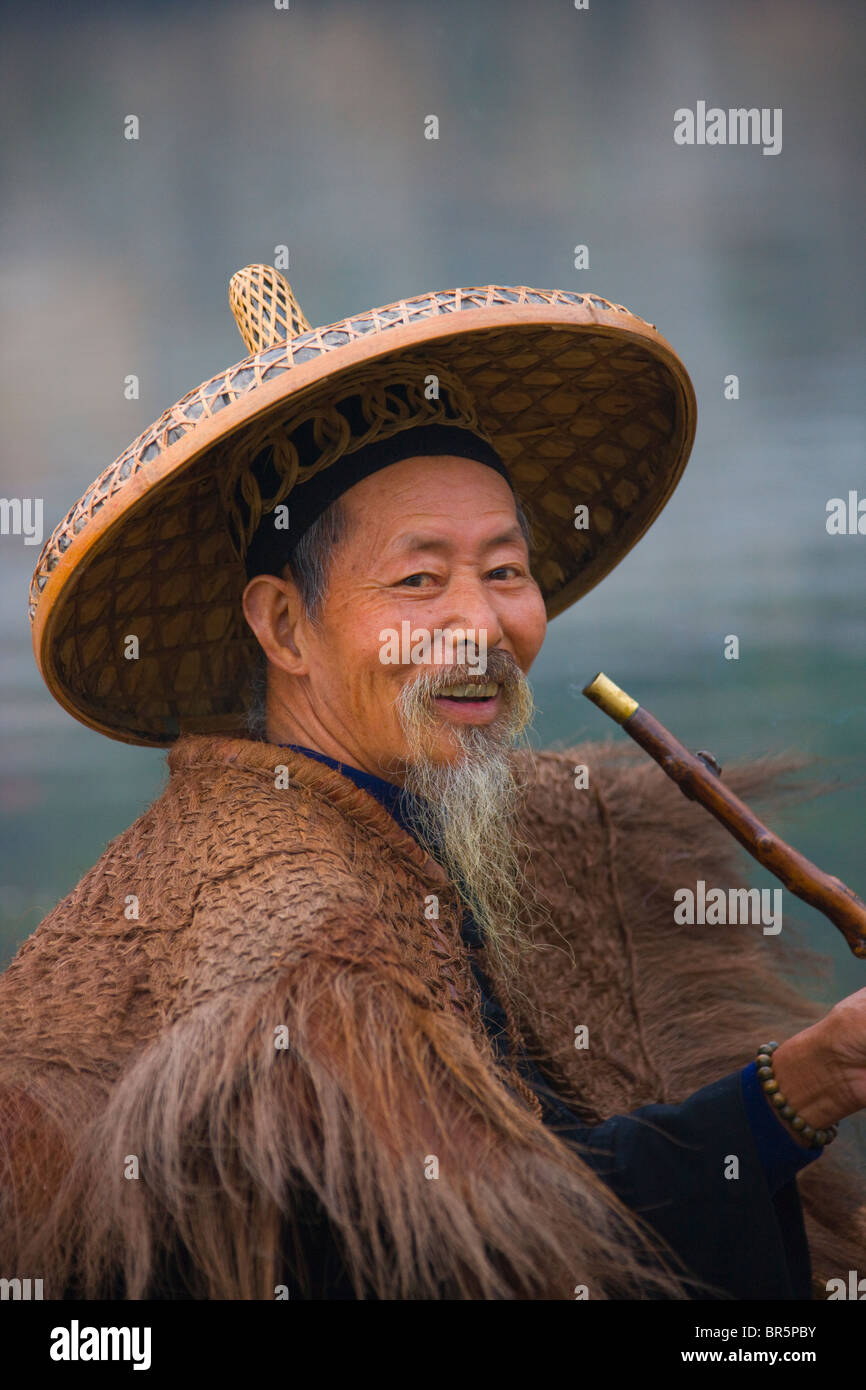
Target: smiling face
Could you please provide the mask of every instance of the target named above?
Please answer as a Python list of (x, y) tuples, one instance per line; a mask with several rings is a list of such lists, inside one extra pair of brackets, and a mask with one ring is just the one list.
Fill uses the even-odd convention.
[[(435, 689), (443, 682), (476, 682), (487, 699), (467, 700), (429, 695), (431, 722), (426, 754), (436, 763), (458, 760), (462, 744), (454, 729), (469, 726), (488, 727), (492, 733), (512, 717), (515, 688), (510, 672), (528, 672), (545, 638), (546, 616), (541, 591), (530, 573), (528, 549), (517, 519), (513, 494), (504, 478), (484, 464), (452, 456), (408, 458), (365, 478), (341, 496), (348, 525), (330, 560), (326, 593), (317, 624), (309, 621), (294, 582), (265, 574), (250, 581), (244, 595), (244, 611), (268, 657), (268, 739), (273, 742), (302, 744), (378, 776), (400, 781), (409, 750), (397, 703), (403, 686), (422, 675)], [(420, 665), (382, 661), (384, 631), (402, 632), (405, 622), (413, 634), (474, 630), (477, 642), (486, 641), (488, 672), (480, 674), (470, 646), (467, 663), (455, 666), (447, 645), (438, 653), (434, 644)]]

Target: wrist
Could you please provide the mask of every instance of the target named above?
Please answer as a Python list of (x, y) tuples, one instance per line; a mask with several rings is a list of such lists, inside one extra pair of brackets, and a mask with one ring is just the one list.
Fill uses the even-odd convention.
[[(837, 1124), (849, 1111), (842, 1097), (835, 1060), (827, 1046), (822, 1029), (822, 1022), (795, 1035), (779, 1046), (772, 1054), (773, 1073), (778, 1084), (778, 1092), (783, 1094), (789, 1106), (816, 1132)], [(780, 1115), (780, 1121), (801, 1144), (808, 1148), (808, 1142)], [(772, 1094), (764, 1093), (774, 1110)]]

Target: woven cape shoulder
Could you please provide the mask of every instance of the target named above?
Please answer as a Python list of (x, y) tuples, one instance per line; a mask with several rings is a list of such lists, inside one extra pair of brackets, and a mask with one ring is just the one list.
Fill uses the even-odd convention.
[[(493, 1248), (505, 1249), (514, 1223), (535, 1233), (511, 1279), (530, 1297), (566, 1297), (559, 1230), (599, 1277), (611, 1236), (593, 1179), (506, 1086), (485, 1036), (459, 924), (460, 906), (442, 871), (372, 798), (330, 768), (279, 747), (238, 739), (189, 736), (171, 750), (167, 789), (41, 924), (0, 979), (0, 1089), (5, 1157), (19, 1220), (5, 1207), (0, 1237), (4, 1270), (39, 1255), (49, 1280), (65, 1283), (73, 1249), (84, 1289), (105, 1287), (110, 1252), (125, 1251), (125, 1288), (143, 1293), (173, 1240), (192, 1241), (201, 1296), (272, 1298), (280, 1247), (280, 1213), (291, 1212), (298, 1182), (314, 1190), (346, 1237), (348, 1261), (361, 1286), (384, 1296), (509, 1296), (502, 1271), (472, 1252), (483, 1210)], [(798, 955), (792, 944), (743, 927), (705, 933), (672, 924), (672, 891), (701, 879), (729, 887), (740, 881), (731, 840), (654, 767), (620, 746), (583, 745), (533, 757), (521, 832), (533, 848), (532, 877), (550, 916), (511, 1001), (521, 1032), (559, 1090), (589, 1122), (655, 1101), (676, 1103), (707, 1082), (743, 1066), (768, 1029), (782, 1040), (824, 1013), (783, 977)], [(864, 1264), (863, 1186), (845, 1172), (845, 1133), (799, 1180), (816, 1284)], [(415, 1163), (429, 1153), (461, 1175), (435, 1204)], [(755, 764), (725, 776), (738, 793), (752, 800), (770, 781), (769, 768)], [(140, 1155), (145, 1182), (124, 1181), (124, 1158)], [(452, 1250), (419, 1273), (417, 1242), (431, 1251)], [(574, 1049), (576, 1023), (588, 1026), (592, 1047)], [(573, 786), (578, 763), (590, 769), (589, 790)], [(382, 1225), (396, 1245), (378, 1248), (374, 1234)], [(440, 905), (438, 922), (423, 911), (432, 893)], [(57, 1193), (53, 1225), (44, 1225), (48, 1203)], [(579, 1189), (583, 1225), (571, 1227)], [(139, 917), (124, 916), (132, 896)]]

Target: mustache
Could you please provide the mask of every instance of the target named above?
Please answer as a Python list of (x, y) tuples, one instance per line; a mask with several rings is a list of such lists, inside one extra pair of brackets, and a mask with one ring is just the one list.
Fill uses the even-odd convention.
[(506, 696), (515, 692), (524, 684), (526, 677), (512, 656), (505, 651), (494, 648), (487, 651), (486, 670), (480, 675), (477, 668), (464, 663), (457, 663), (444, 666), (423, 668), (413, 680), (406, 684), (411, 687), (412, 698), (431, 704), (437, 697), (456, 685), (485, 687), (492, 683), (498, 684)]
[(463, 756), (484, 756), (496, 745), (516, 747), (531, 726), (535, 713), (532, 691), (527, 678), (513, 657), (505, 651), (493, 649), (487, 652), (487, 668), (483, 674), (463, 664), (422, 668), (414, 678), (406, 681), (397, 694), (394, 704), (408, 745), (405, 760), (411, 763), (429, 756), (431, 747), (430, 740), (443, 726), (437, 698), (455, 686), (470, 687), (487, 686), (479, 698), (490, 697), (492, 686), (498, 686), (499, 709), (496, 718), (483, 726), (447, 724), (451, 738), (462, 750)]

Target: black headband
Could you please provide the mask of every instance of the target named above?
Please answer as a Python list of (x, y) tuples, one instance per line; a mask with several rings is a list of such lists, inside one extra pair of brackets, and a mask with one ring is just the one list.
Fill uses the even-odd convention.
[[(247, 579), (265, 573), (280, 575), (304, 533), (335, 499), (364, 478), (407, 457), (453, 455), (477, 461), (493, 468), (512, 486), (507, 469), (499, 455), (488, 442), (468, 428), (437, 423), (408, 428), (384, 440), (375, 441), (339, 459), (293, 489), (286, 500), (289, 524), (286, 529), (276, 529), (273, 512), (263, 517), (253, 537), (245, 558)], [(252, 468), (264, 495), (275, 496), (279, 483), (270, 447), (254, 460)]]

